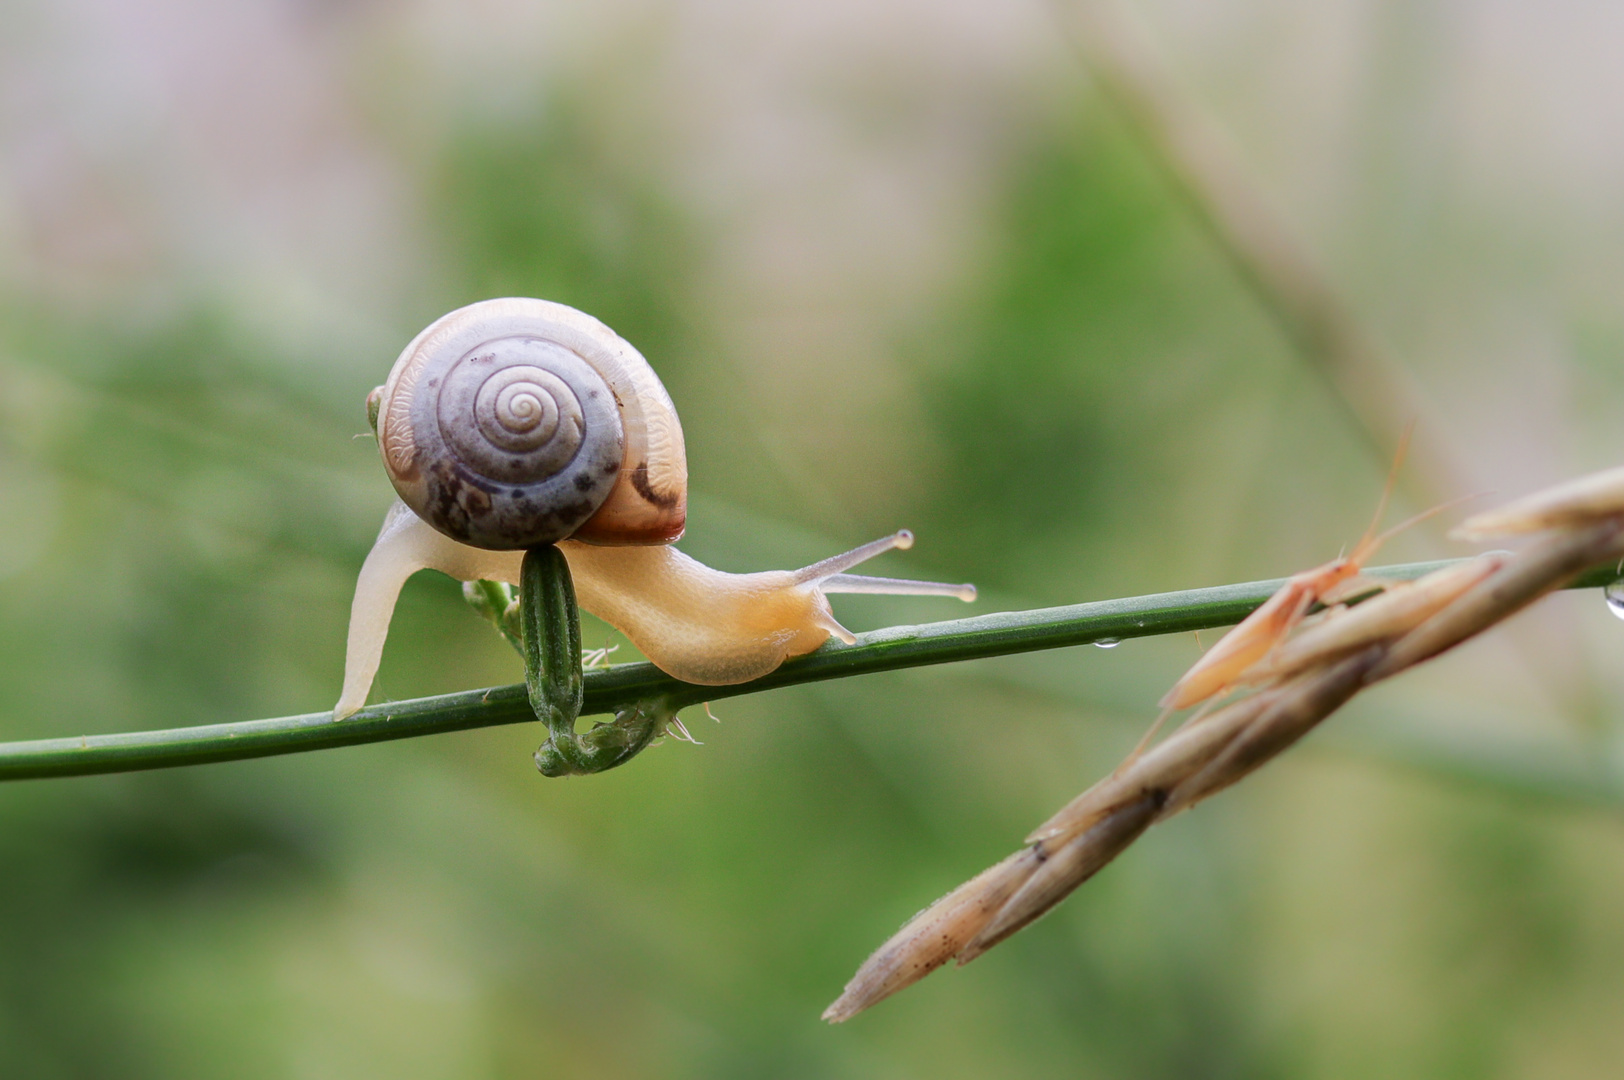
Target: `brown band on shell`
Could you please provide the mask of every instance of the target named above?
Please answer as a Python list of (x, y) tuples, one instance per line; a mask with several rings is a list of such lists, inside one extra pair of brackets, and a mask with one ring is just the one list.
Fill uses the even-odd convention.
[(650, 485), (648, 465), (646, 461), (638, 464), (630, 473), (630, 481), (637, 492), (649, 503), (663, 510), (672, 510), (681, 502), (681, 491), (657, 491)]

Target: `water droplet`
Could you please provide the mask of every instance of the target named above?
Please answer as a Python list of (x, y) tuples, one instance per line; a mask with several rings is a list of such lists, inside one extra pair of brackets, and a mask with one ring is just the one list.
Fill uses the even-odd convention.
[(1624, 578), (1607, 585), (1604, 591), (1604, 598), (1609, 609), (1617, 618), (1624, 619)]
[[(1121, 639), (1111, 638), (1102, 638), (1093, 643), (1097, 648), (1108, 649), (1113, 648), (1121, 643)], [(1615, 607), (1615, 613), (1619, 613), (1621, 618), (1624, 618), (1624, 614)]]

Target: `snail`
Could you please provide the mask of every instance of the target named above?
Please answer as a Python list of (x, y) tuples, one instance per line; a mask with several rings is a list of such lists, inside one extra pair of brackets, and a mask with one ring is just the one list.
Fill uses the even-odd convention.
[(686, 527), (687, 473), (682, 429), (670, 398), (642, 355), (603, 323), (568, 306), (534, 298), (484, 300), (442, 316), (414, 338), (367, 402), (386, 470), (398, 495), (360, 572), (352, 606), (343, 689), (333, 717), (339, 721), (363, 706), (377, 669), (396, 599), (408, 576), (429, 567), (464, 581), (486, 579), (517, 584), (526, 549), (553, 543), (564, 554), (580, 605), (617, 629), (658, 668), (681, 680), (704, 685), (734, 684), (765, 676), (788, 658), (811, 652), (832, 636), (850, 644), (856, 638), (833, 617), (826, 594), (846, 592), (953, 596), (972, 601), (975, 587), (858, 576), (845, 571), (885, 551), (910, 547), (913, 537), (905, 530), (800, 570), (734, 574), (708, 568), (670, 545)]

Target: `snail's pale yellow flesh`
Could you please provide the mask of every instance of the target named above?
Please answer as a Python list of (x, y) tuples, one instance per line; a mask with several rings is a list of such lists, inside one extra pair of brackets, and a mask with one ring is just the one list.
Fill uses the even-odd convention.
[[(950, 595), (973, 600), (974, 586), (861, 577), (843, 571), (884, 551), (911, 546), (912, 536), (904, 531), (799, 571), (732, 574), (711, 569), (670, 546), (605, 547), (564, 540), (559, 546), (569, 564), (580, 605), (619, 630), (660, 669), (677, 678), (702, 685), (738, 684), (771, 672), (787, 658), (813, 651), (833, 634), (848, 643), (855, 638), (832, 617), (826, 592)], [(488, 579), (518, 584), (523, 552), (480, 550), (447, 538), (398, 501), (389, 511), (377, 541), (361, 570), (352, 607), (343, 693), (333, 715), (340, 720), (362, 707), (375, 675), (398, 593), (408, 577), (419, 569), (435, 569), (461, 580)]]
[(388, 510), (381, 531), (360, 572), (353, 600), (348, 634), (344, 686), (333, 716), (339, 720), (362, 708), (376, 673), (398, 595), (408, 577), (421, 569), (434, 568), (460, 580), (486, 579), (517, 583), (523, 551), (490, 551), (457, 543), (430, 527), (398, 499)]

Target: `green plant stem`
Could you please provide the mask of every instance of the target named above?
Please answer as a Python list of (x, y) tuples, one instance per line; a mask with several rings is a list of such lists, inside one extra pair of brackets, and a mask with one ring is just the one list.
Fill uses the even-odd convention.
[(522, 600), (519, 612), (528, 695), (537, 716), (545, 721), (554, 735), (573, 742), (575, 721), (584, 703), (579, 617), (574, 590), (566, 559), (554, 544), (546, 544), (526, 551), (520, 578)]
[[(690, 705), (797, 684), (920, 666), (1231, 625), (1243, 618), (1283, 584), (1273, 580), (890, 628), (860, 634), (852, 646), (832, 641), (811, 654), (788, 661), (770, 675), (744, 684), (705, 687), (678, 681), (644, 662), (585, 672), (582, 714), (613, 713), (654, 701), (673, 711)], [(489, 726), (535, 721), (524, 684), (380, 704), (335, 723), (330, 712), (175, 729), (0, 743), (0, 780), (74, 776), (191, 765), (327, 749)], [(1411, 580), (1456, 561), (1448, 560), (1374, 568), (1370, 576)], [(1619, 576), (1611, 565), (1581, 575), (1569, 588), (1599, 588)]]

